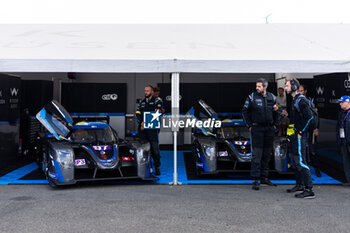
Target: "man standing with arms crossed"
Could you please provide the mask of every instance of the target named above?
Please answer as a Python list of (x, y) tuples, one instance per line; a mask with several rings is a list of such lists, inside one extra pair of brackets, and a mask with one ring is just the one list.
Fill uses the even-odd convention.
[(306, 163), (306, 149), (308, 141), (308, 132), (313, 116), (310, 104), (306, 98), (298, 92), (300, 84), (297, 79), (291, 79), (286, 81), (285, 89), (287, 93), (292, 95), (293, 99), (291, 108), (290, 119), (290, 124), (294, 125), (292, 132), (289, 133), (291, 145), (290, 146), (290, 155), (296, 174), (296, 185), (292, 188), (287, 190), (288, 193), (302, 191), (302, 193), (295, 194), (295, 197), (300, 198), (309, 198), (307, 199), (315, 198), (315, 195), (312, 189), (312, 179), (309, 167)]
[(248, 127), (251, 133), (252, 156), (251, 167), (251, 176), (253, 180), (252, 190), (260, 190), (260, 185), (277, 186), (268, 179), (269, 163), (272, 155), (272, 151), (274, 134), (274, 130), (278, 123), (279, 117), (278, 109), (276, 103), (276, 97), (271, 93), (266, 91), (268, 86), (268, 81), (262, 78), (257, 80), (256, 85), (256, 92), (251, 93), (246, 100), (242, 112), (243, 118), (247, 127)]

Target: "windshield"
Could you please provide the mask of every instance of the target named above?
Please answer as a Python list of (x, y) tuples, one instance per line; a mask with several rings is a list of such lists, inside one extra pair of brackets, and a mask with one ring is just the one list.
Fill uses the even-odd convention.
[(223, 138), (228, 139), (242, 140), (244, 137), (244, 139), (248, 139), (250, 138), (250, 134), (248, 129), (244, 126), (233, 126), (227, 125), (229, 126), (222, 126), (220, 130), (220, 132)]
[(75, 129), (72, 134), (71, 139), (72, 143), (93, 144), (98, 144), (96, 145), (103, 144), (114, 144), (115, 142), (115, 138), (111, 129), (110, 128), (96, 129), (87, 129), (81, 128), (83, 129)]

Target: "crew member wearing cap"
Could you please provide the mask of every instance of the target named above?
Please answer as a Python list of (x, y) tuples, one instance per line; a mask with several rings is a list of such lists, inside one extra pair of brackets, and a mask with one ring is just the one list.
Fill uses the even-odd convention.
[(337, 142), (340, 146), (341, 153), (343, 157), (343, 161), (344, 171), (346, 178), (347, 181), (342, 185), (346, 186), (350, 186), (350, 97), (348, 96), (342, 96), (338, 101), (340, 105), (341, 109), (338, 118), (336, 130)]

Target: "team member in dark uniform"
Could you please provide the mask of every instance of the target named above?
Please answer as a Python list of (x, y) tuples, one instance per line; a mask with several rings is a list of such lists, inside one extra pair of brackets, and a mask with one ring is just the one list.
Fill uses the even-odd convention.
[(253, 180), (253, 184), (252, 189), (259, 190), (259, 179), (261, 184), (272, 186), (277, 186), (268, 179), (269, 164), (272, 154), (273, 141), (275, 128), (278, 124), (279, 116), (278, 108), (276, 104), (276, 97), (271, 93), (266, 91), (268, 84), (267, 80), (263, 79), (259, 79), (256, 83), (256, 92), (251, 93), (246, 100), (242, 112), (243, 117), (246, 125), (249, 129), (251, 133), (252, 156), (251, 169), (251, 176)]
[(159, 143), (158, 136), (159, 130), (155, 129), (144, 129), (143, 125), (144, 121), (143, 117), (145, 111), (148, 112), (158, 111), (161, 113), (164, 111), (163, 104), (160, 98), (153, 97), (153, 87), (149, 85), (144, 88), (144, 93), (145, 97), (139, 104), (137, 108), (136, 115), (139, 125), (138, 129), (141, 141), (148, 141), (151, 146), (151, 154), (154, 162), (155, 170), (155, 175), (160, 175), (160, 170), (159, 168), (161, 164), (160, 161)]
[[(319, 120), (316, 128), (311, 127), (309, 128), (308, 137), (308, 150), (307, 148), (308, 154), (307, 158), (308, 156), (307, 162), (308, 160), (309, 164), (313, 166), (315, 170), (315, 173), (317, 177), (321, 177), (322, 175), (320, 169), (320, 161), (319, 156), (317, 153), (318, 138), (320, 121), (319, 123)], [(313, 98), (307, 96), (308, 90), (306, 85), (301, 84), (299, 88), (299, 93), (305, 96), (309, 101), (313, 103), (313, 107), (314, 106), (314, 102)], [(317, 111), (316, 107), (314, 111)]]
[(340, 105), (341, 109), (341, 112), (339, 113), (336, 130), (337, 142), (340, 146), (341, 153), (343, 157), (343, 161), (344, 171), (346, 179), (346, 182), (342, 184), (345, 186), (350, 186), (350, 131), (350, 97), (348, 96), (342, 96), (338, 101)]
[(286, 85), (285, 89), (287, 93), (292, 95), (293, 99), (290, 114), (290, 126), (292, 132), (286, 132), (290, 137), (290, 155), (296, 174), (296, 185), (292, 188), (287, 190), (289, 193), (298, 191), (302, 191), (304, 192), (295, 195), (295, 197), (300, 198), (315, 198), (315, 195), (312, 189), (312, 179), (309, 167), (306, 163), (306, 150), (308, 142), (308, 133), (311, 120), (312, 122), (313, 116), (311, 106), (306, 98), (298, 92), (298, 90), (300, 85), (297, 79), (286, 80)]

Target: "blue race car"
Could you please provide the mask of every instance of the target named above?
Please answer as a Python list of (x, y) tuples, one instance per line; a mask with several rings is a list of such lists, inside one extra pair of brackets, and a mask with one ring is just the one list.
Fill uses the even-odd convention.
[(110, 125), (104, 122), (81, 122), (74, 124), (72, 118), (68, 113), (57, 101), (53, 100), (35, 116), (50, 133), (41, 133), (40, 142), (38, 148), (38, 160), (46, 177), (49, 182), (50, 186), (74, 184), (81, 181), (107, 180), (122, 179), (140, 178), (144, 180), (154, 180), (159, 179), (152, 175), (152, 164), (150, 156), (150, 145), (147, 143), (141, 143), (137, 141), (130, 142), (119, 139), (117, 133), (112, 129)]
[[(249, 170), (252, 156), (250, 141), (250, 132), (246, 127), (242, 119), (225, 119), (221, 121), (221, 127), (219, 128), (210, 127), (197, 129), (192, 133), (192, 144), (195, 167), (197, 175), (206, 174), (216, 174), (222, 172), (230, 172), (240, 170)], [(273, 161), (275, 170), (280, 173), (285, 173), (289, 169), (288, 165), (287, 148), (288, 144), (286, 138), (276, 137), (273, 144)], [(197, 105), (187, 113), (197, 120), (204, 120), (209, 119), (220, 120), (216, 112), (202, 100), (199, 100)]]

